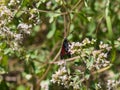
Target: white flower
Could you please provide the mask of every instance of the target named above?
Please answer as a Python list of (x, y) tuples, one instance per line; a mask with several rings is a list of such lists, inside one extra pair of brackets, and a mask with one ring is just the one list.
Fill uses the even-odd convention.
[(47, 79), (46, 81), (42, 81), (40, 84), (41, 88), (41, 90), (49, 90), (49, 81)]
[(90, 44), (91, 43), (89, 39), (87, 38), (86, 38), (82, 41), (83, 45)]
[(23, 38), (22, 34), (14, 34), (14, 37), (16, 41), (21, 41), (22, 37)]
[(1, 5), (0, 8), (0, 17), (5, 16), (3, 15), (12, 16), (13, 15), (10, 9), (7, 8), (7, 6)]
[(100, 83), (99, 83), (96, 85), (100, 88), (102, 88)]
[(94, 58), (99, 54), (102, 52), (99, 50), (94, 50), (92, 53), (92, 54), (94, 57)]
[(69, 77), (67, 75), (65, 75), (62, 77), (61, 78), (64, 83), (67, 79), (68, 80)]
[(117, 40), (120, 42), (120, 36)]
[(14, 5), (16, 4), (15, 0), (10, 0), (10, 2), (8, 4), (9, 6)]
[(61, 60), (56, 64), (61, 65), (65, 65), (66, 63), (66, 61), (65, 60)]
[(13, 12), (8, 8), (6, 7), (8, 6), (1, 5), (0, 8), (0, 26), (3, 26), (10, 22), (11, 22), (12, 18), (14, 14), (14, 12)]
[(18, 25), (18, 29), (19, 29), (25, 33), (28, 34), (30, 34), (30, 29), (32, 26), (33, 25), (29, 25), (25, 23), (21, 23)]
[(13, 42), (13, 45), (11, 46), (13, 50), (18, 50), (18, 43), (17, 42)]
[(75, 46), (77, 46), (81, 47), (83, 45), (81, 43), (77, 42), (76, 41)]
[(75, 83), (73, 87), (75, 90), (80, 88), (78, 84)]
[(25, 78), (28, 80), (30, 80), (32, 76), (31, 74), (27, 74), (26, 76), (25, 74)]
[(16, 5), (18, 3), (19, 5), (20, 1), (21, 0), (9, 0), (11, 1), (7, 4), (10, 6)]
[(107, 49), (105, 50), (110, 51), (112, 47), (111, 48), (108, 44), (104, 44), (101, 40), (99, 47), (101, 49)]
[(57, 70), (59, 71), (54, 72), (56, 73), (52, 75), (52, 77), (51, 82), (54, 83), (60, 84), (65, 86), (67, 89), (69, 86), (69, 85), (71, 77), (72, 76), (68, 75), (66, 68), (67, 67), (61, 67)]

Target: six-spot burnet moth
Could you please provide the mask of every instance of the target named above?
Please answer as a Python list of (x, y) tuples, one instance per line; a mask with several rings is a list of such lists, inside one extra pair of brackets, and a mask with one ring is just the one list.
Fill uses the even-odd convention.
[(62, 45), (60, 56), (61, 59), (66, 59), (64, 58), (69, 57), (70, 59), (71, 55), (71, 52), (70, 54), (69, 48), (70, 44), (68, 40), (65, 38)]

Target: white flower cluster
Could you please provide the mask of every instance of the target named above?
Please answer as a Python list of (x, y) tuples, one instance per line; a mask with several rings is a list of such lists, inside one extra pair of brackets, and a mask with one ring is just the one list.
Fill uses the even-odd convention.
[[(85, 39), (80, 43), (81, 42), (72, 42), (69, 46), (69, 51), (72, 55), (76, 55), (78, 56), (79, 54), (80, 58), (80, 63), (78, 65), (74, 63), (70, 66), (72, 66), (71, 69), (75, 69), (71, 72), (73, 73), (68, 74), (66, 67), (65, 68), (66, 62), (64, 61), (60, 61), (58, 64), (58, 65), (63, 66), (58, 69), (58, 71), (54, 72), (56, 73), (52, 75), (52, 80), (50, 80), (54, 83), (56, 83), (60, 85), (64, 85), (66, 87), (71, 87), (76, 90), (77, 89), (78, 89), (82, 86), (84, 81), (87, 80), (89, 80), (91, 75), (86, 75), (86, 70), (90, 70), (88, 71), (93, 72), (99, 71), (98, 70), (108, 66), (111, 64), (109, 60), (108, 59), (108, 54), (111, 49), (111, 48), (112, 47), (107, 44), (102, 43), (104, 42), (100, 42), (98, 49), (97, 49), (94, 47), (96, 42), (97, 41), (93, 39), (91, 40), (90, 40), (87, 38)], [(99, 82), (97, 85), (96, 83), (96, 88), (101, 88), (101, 86)]]
[(19, 28), (21, 34), (22, 33), (30, 34), (30, 31), (32, 27), (32, 25), (29, 25), (25, 23), (21, 23), (18, 25), (18, 30)]
[(2, 27), (4, 28), (1, 28), (0, 34), (4, 37), (8, 37), (9, 36), (12, 40), (14, 38), (15, 41), (21, 41), (22, 37), (23, 38), (22, 34), (12, 33), (14, 32), (10, 31), (10, 28), (6, 27)]
[(69, 52), (74, 55), (75, 53), (75, 55), (77, 54), (79, 55), (81, 60), (85, 62), (86, 65), (89, 70), (93, 69), (97, 70), (99, 69), (107, 66), (110, 65), (110, 61), (107, 60), (108, 56), (108, 52), (111, 50), (111, 46), (107, 45), (109, 44), (105, 44), (102, 42), (100, 42), (99, 47), (99, 49), (95, 49), (94, 45), (96, 41), (97, 40), (92, 39), (91, 41), (87, 38), (85, 38), (81, 43), (79, 42), (72, 42), (69, 47), (70, 47)]
[(12, 32), (8, 26), (8, 25), (12, 20), (14, 13), (8, 8), (6, 7), (8, 6), (1, 5), (0, 8), (0, 36), (4, 39), (9, 39), (9, 42), (5, 42), (8, 44), (14, 49), (18, 49), (16, 47), (19, 45), (15, 42), (21, 39), (23, 37), (21, 36), (23, 35)]
[(71, 78), (70, 80), (71, 76), (69, 75), (68, 74), (67, 70), (65, 66), (61, 67), (57, 70), (59, 71), (54, 72), (56, 73), (52, 75), (51, 83), (52, 81), (52, 83), (56, 83), (60, 85), (64, 85), (67, 89), (69, 86), (69, 85)]
[(50, 81), (47, 80), (43, 81), (40, 83), (41, 89), (42, 90), (49, 90), (49, 82)]
[(85, 38), (81, 43), (79, 42), (73, 42), (69, 45), (70, 49), (69, 47), (69, 52), (71, 52), (71, 54), (77, 53), (78, 52), (79, 53), (82, 49), (84, 47), (91, 44), (93, 44), (97, 41), (94, 39), (91, 40), (91, 41), (87, 38)]
[(72, 86), (74, 90), (78, 90), (80, 88), (79, 83), (78, 84), (73, 82), (72, 82), (71, 81), (70, 86)]
[(107, 90), (113, 90), (116, 86), (120, 85), (120, 80), (107, 80)]
[(19, 33), (12, 32), (10, 29), (10, 28), (3, 26), (5, 27), (1, 28), (0, 35), (1, 35), (3, 39), (9, 39), (11, 41), (7, 42), (6, 40), (6, 42), (13, 50), (17, 50), (19, 46), (19, 43), (21, 43), (23, 38), (23, 35)]
[(9, 22), (10, 22), (13, 16), (13, 12), (8, 8), (6, 8), (8, 7), (4, 5), (0, 5), (0, 28), (7, 24)]
[(9, 6), (13, 6), (20, 3), (20, 0), (10, 0), (8, 4)]
[[(76, 90), (80, 88), (81, 84), (85, 79), (84, 74), (83, 72), (79, 71), (80, 75), (80, 76), (74, 75), (70, 74), (72, 75), (68, 74), (68, 72), (65, 66), (61, 65), (63, 66), (59, 66), (61, 67), (57, 70), (59, 71), (54, 72), (56, 73), (52, 75), (51, 83), (52, 82), (53, 83), (57, 83), (58, 85), (62, 85), (66, 88), (70, 88), (71, 87)], [(81, 78), (79, 77), (81, 76)]]
[(110, 51), (112, 47), (107, 44), (105, 44), (102, 42), (100, 42), (99, 49), (100, 50), (94, 50), (92, 51), (92, 55), (94, 59), (93, 67), (98, 70), (99, 69), (107, 66), (110, 65), (110, 61), (107, 60), (108, 56), (108, 52)]
[[(12, 10), (6, 7), (8, 6), (2, 5), (0, 7), (0, 35), (5, 42), (6, 40), (6, 42), (10, 47), (11, 48), (14, 50), (17, 50), (18, 49), (20, 45), (18, 45), (22, 42), (23, 38), (23, 34), (30, 34), (30, 30), (32, 26), (33, 25), (29, 25), (25, 23), (20, 23), (18, 26), (19, 31), (16, 32), (11, 30), (11, 27), (9, 25), (10, 21), (11, 23), (14, 15), (14, 12), (10, 11)], [(14, 0), (9, 1), (11, 2)]]
[(104, 50), (107, 49), (105, 50), (110, 51), (112, 47), (107, 44), (104, 44), (101, 40), (99, 47), (99, 48)]
[(110, 65), (110, 61), (107, 60), (107, 53), (105, 53), (101, 50), (94, 50), (92, 53), (94, 60), (94, 62), (92, 66), (90, 67), (97, 69), (98, 70), (99, 69), (107, 66)]
[(34, 26), (39, 25), (41, 21), (39, 15), (39, 10), (36, 8), (30, 8), (28, 9), (29, 13), (27, 14), (30, 14), (29, 20), (31, 21)]

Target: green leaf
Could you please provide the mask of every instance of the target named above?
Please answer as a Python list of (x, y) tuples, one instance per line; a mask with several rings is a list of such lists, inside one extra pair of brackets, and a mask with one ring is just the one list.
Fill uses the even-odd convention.
[(90, 75), (90, 71), (88, 70), (86, 70), (85, 74), (85, 78), (88, 79), (89, 79)]
[(49, 39), (52, 38), (54, 34), (56, 29), (56, 24), (54, 23), (56, 22), (52, 23), (52, 27), (50, 28), (52, 28), (47, 35), (48, 40)]
[(8, 68), (8, 57), (7, 56), (3, 56), (1, 61), (1, 65), (6, 69)]
[(112, 38), (113, 37), (112, 26), (111, 20), (110, 16), (107, 16), (106, 19), (107, 26), (108, 30), (108, 34), (109, 38)]
[(20, 85), (21, 86), (17, 87), (17, 90), (26, 90), (25, 87), (26, 86)]
[(0, 89), (3, 90), (9, 90), (9, 88), (6, 83), (7, 82), (3, 81), (0, 83)]
[(109, 11), (110, 0), (107, 0), (106, 8), (105, 13), (106, 17), (106, 21), (108, 32), (108, 36), (111, 40), (113, 36), (112, 25), (111, 19), (109, 13), (110, 9)]
[(3, 49), (6, 47), (6, 43), (0, 43), (0, 48)]
[(30, 63), (34, 71), (36, 70), (35, 65), (33, 61), (30, 61)]
[(114, 62), (116, 58), (116, 49), (114, 47), (111, 52), (111, 62)]
[(91, 22), (89, 24), (88, 28), (89, 32), (86, 34), (89, 36), (93, 36), (93, 33), (96, 27), (95, 23), (92, 19)]
[(39, 27), (38, 25), (34, 27), (34, 31), (37, 32), (40, 30), (40, 25)]
[(52, 23), (54, 21), (54, 17), (52, 17), (49, 19), (49, 23)]
[(91, 74), (86, 74), (85, 77), (87, 79), (89, 79), (90, 75)]
[(94, 59), (95, 58), (91, 57), (90, 58), (87, 63), (88, 64), (86, 64), (88, 69), (90, 69), (90, 68), (93, 64), (94, 63)]
[(21, 8), (27, 6), (27, 4), (31, 1), (27, 0), (22, 0), (21, 4)]
[(12, 56), (10, 55), (14, 54), (14, 51), (10, 48), (5, 48), (4, 50), (4, 54), (7, 55)]
[(84, 3), (87, 8), (88, 6), (88, 0), (84, 0)]
[(16, 13), (16, 17), (20, 17), (24, 12), (25, 11), (20, 11)]
[(37, 4), (36, 2), (36, 7), (38, 8), (40, 6), (42, 2), (40, 0)]

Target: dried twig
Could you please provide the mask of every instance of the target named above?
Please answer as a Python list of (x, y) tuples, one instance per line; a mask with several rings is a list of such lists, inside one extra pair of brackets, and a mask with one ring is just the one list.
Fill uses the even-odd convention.
[(78, 7), (78, 4), (79, 6), (82, 1), (83, 0), (80, 0), (73, 6), (72, 10), (73, 10)]
[(109, 69), (112, 65), (109, 65), (109, 66), (102, 68), (97, 71), (95, 71), (91, 73), (92, 75), (100, 73), (105, 71)]
[[(63, 61), (70, 62), (80, 58), (80, 56), (75, 56), (77, 57), (68, 58), (70, 59), (66, 59)], [(63, 60), (61, 60), (54, 62), (55, 61), (48, 63), (51, 64), (57, 64), (61, 62)]]

